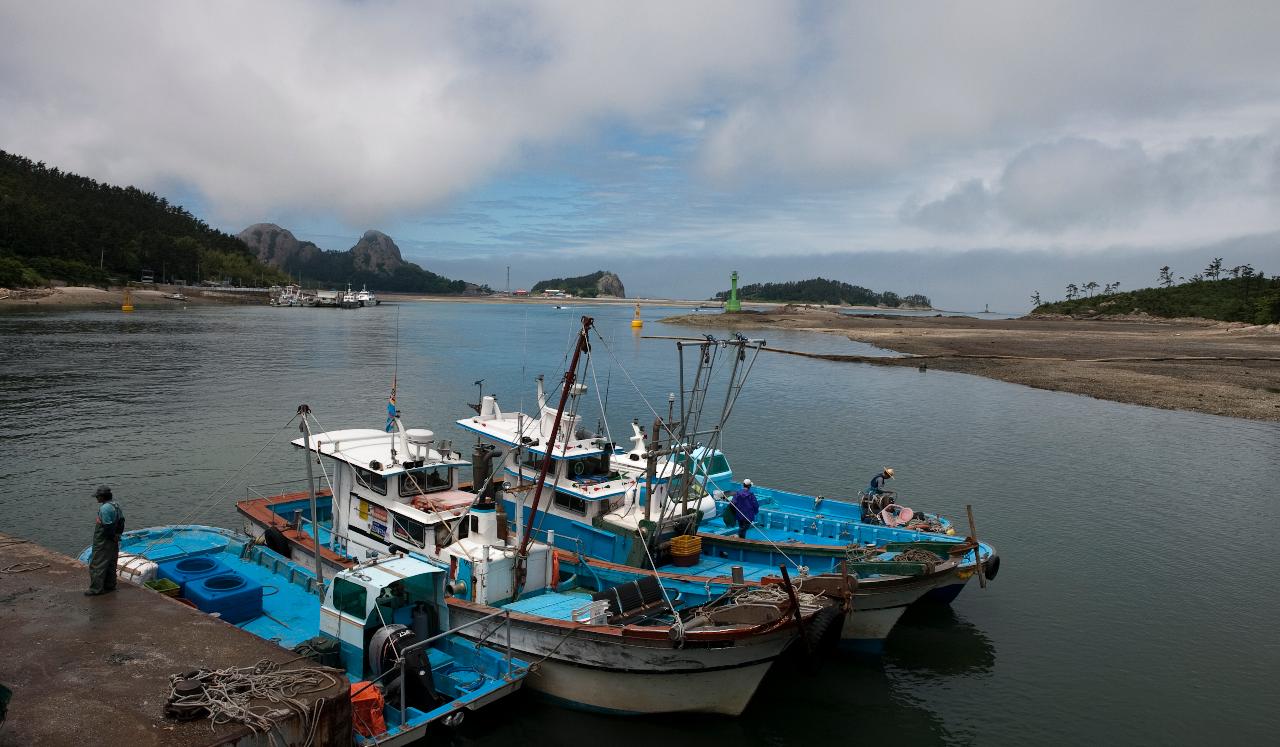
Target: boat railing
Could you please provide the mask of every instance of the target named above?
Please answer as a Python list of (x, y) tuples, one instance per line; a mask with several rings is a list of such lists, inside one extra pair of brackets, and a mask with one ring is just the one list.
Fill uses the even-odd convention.
[(580, 538), (575, 536), (559, 533), (554, 530), (526, 527), (525, 529), (531, 533), (535, 539), (546, 544), (554, 550), (557, 546), (558, 541), (563, 540), (572, 543), (575, 547), (572, 551), (580, 556), (584, 556), (584, 550), (585, 542)]
[[(306, 490), (307, 478), (297, 478), (284, 481), (247, 485), (246, 489), (253, 497), (264, 499), (277, 497), (284, 492), (277, 489), (290, 486), (298, 486), (300, 490)], [(323, 490), (325, 486), (321, 480), (316, 479), (317, 491)], [(267, 490), (269, 495), (262, 492)]]
[[(502, 617), (505, 636), (505, 668), (504, 679), (510, 681), (512, 677), (511, 618), (510, 610), (503, 609), (463, 624), (413, 644), (401, 650), (398, 665), (400, 680), (403, 684), (410, 655), (429, 646), (433, 643), (441, 639), (498, 617)], [(402, 726), (406, 721), (406, 688), (402, 684), (400, 691), (400, 716)]]

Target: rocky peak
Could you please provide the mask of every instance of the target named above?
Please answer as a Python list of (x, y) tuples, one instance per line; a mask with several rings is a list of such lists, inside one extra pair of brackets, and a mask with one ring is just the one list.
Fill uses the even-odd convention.
[(351, 250), (354, 266), (357, 271), (366, 271), (378, 273), (390, 273), (405, 264), (398, 247), (390, 237), (380, 231), (368, 230)]
[(253, 250), (259, 260), (272, 267), (281, 268), (296, 259), (304, 262), (313, 259), (320, 251), (316, 245), (310, 242), (301, 242), (288, 230), (272, 223), (259, 223), (248, 227), (238, 234), (238, 238)]
[(599, 295), (606, 296), (611, 296), (619, 298), (625, 298), (625, 289), (618, 275), (612, 272), (603, 271), (596, 284)]

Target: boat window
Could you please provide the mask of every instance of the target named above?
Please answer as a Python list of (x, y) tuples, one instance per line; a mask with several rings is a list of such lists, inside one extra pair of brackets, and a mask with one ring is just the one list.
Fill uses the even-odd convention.
[(354, 617), (361, 620), (365, 620), (367, 607), (367, 591), (363, 586), (341, 577), (335, 577), (333, 591), (333, 605), (340, 612)]
[(722, 472), (728, 472), (728, 460), (724, 459), (723, 454), (717, 454), (707, 459), (701, 459), (698, 465), (698, 475), (718, 475)]
[(521, 462), (522, 466), (534, 469), (540, 469), (545, 458), (543, 454), (536, 453), (527, 449), (521, 450)]
[(354, 467), (358, 484), (382, 495), (387, 495), (387, 478), (364, 468)]
[(554, 500), (556, 505), (569, 511), (583, 515), (586, 515), (586, 503), (585, 499), (557, 490), (554, 495)]
[(421, 548), (425, 547), (425, 525), (420, 522), (398, 515), (392, 512), (391, 517), (393, 533), (395, 538), (409, 543)]
[(407, 472), (401, 478), (399, 494), (403, 497), (422, 495), (447, 490), (451, 485), (450, 470), (446, 468), (437, 468), (430, 471)]
[(609, 456), (607, 453), (602, 455), (573, 460), (568, 463), (567, 476), (576, 482), (595, 483), (608, 481), (611, 477)]

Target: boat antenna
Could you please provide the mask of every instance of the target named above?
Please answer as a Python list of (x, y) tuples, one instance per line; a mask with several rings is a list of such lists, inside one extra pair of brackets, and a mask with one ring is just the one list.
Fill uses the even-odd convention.
[(553, 421), (535, 486), (529, 517), (516, 559), (517, 563), (513, 598), (518, 598), (526, 580), (528, 549), (532, 539), (531, 527), (537, 514), (545, 481), (553, 462), (553, 454), (562, 417), (575, 380), (577, 369), (581, 354), (589, 346), (588, 335), (593, 323), (592, 317), (582, 316), (582, 327), (573, 350), (571, 361), (565, 371), (555, 418)]

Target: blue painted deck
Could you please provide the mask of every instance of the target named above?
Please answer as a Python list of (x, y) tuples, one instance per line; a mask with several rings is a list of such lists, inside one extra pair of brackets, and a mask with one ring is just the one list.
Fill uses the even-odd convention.
[(197, 527), (181, 527), (162, 530), (144, 530), (126, 533), (121, 544), (121, 552), (142, 555), (156, 561), (194, 555), (210, 555), (233, 571), (263, 585), (263, 615), (238, 626), (288, 649), (318, 634), (320, 600), (314, 589), (314, 572), (257, 546), (244, 559), (244, 542), (214, 530)]
[(742, 566), (744, 570), (744, 576), (746, 580), (757, 581), (766, 576), (775, 576), (779, 575), (778, 567), (744, 562), (725, 558), (719, 558), (703, 554), (699, 559), (697, 563), (691, 566), (685, 567), (670, 565), (662, 567), (663, 572), (680, 573), (691, 575), (714, 577), (731, 577), (731, 566)]
[[(259, 545), (246, 548), (248, 538), (227, 530), (195, 525), (179, 525), (126, 532), (121, 541), (121, 552), (159, 560), (205, 555), (213, 557), (230, 569), (263, 585), (263, 615), (237, 626), (287, 649), (319, 635), (320, 603), (313, 572)], [(513, 658), (514, 675), (508, 680), (504, 657), (500, 652), (471, 644), (456, 634), (436, 641), (427, 651), (438, 692), (445, 698), (434, 710), (424, 712), (409, 706), (402, 715), (392, 702), (383, 707), (388, 726), (386, 736), (404, 733), (422, 734), (429, 723), (450, 714), (460, 706), (484, 698), (526, 675), (528, 663)], [(357, 744), (370, 744), (374, 741), (355, 735)], [(80, 559), (87, 561), (91, 550), (85, 550)]]
[(591, 600), (591, 593), (583, 588), (570, 591), (545, 592), (499, 606), (512, 611), (541, 616), (553, 619), (567, 621), (572, 620), (572, 612), (587, 605)]

